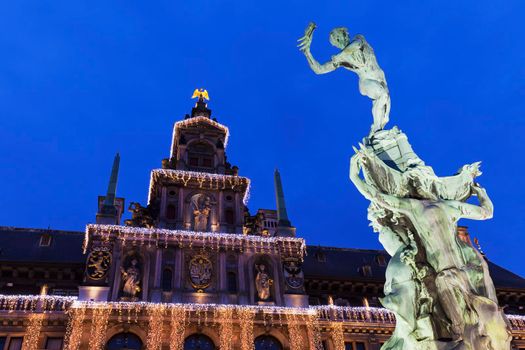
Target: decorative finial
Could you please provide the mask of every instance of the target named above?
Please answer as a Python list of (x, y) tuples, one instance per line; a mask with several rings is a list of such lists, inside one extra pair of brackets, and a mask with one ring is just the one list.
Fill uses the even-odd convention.
[(207, 90), (206, 90), (202, 88), (198, 89), (195, 89), (192, 96), (192, 100), (194, 98), (198, 98), (199, 101), (205, 101), (203, 100), (209, 101), (210, 99)]

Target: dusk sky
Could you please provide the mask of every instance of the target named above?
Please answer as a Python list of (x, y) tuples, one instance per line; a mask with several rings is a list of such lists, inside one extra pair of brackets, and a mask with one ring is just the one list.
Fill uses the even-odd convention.
[(523, 254), (525, 241), (525, 164), (523, 160), (525, 132), (525, 2), (484, 0), (444, 1), (222, 1), (5, 1), (0, 4), (0, 99), (0, 225), (82, 231), (86, 223), (94, 223), (98, 196), (105, 193), (113, 157), (117, 150), (122, 155), (117, 195), (146, 204), (150, 170), (161, 166), (161, 160), (169, 156), (173, 123), (189, 113), (194, 103), (190, 98), (195, 87), (207, 88), (214, 117), (230, 128), (231, 135), (227, 150), (228, 160), (240, 168), (240, 174), (253, 180), (249, 209), (274, 208), (273, 170), (280, 168), (290, 219), (307, 244), (362, 248), (381, 248), (365, 217), (368, 204), (348, 179), (348, 164), (353, 148), (368, 132), (372, 121), (370, 100), (359, 94), (357, 76), (342, 70), (316, 77), (295, 45), (310, 20), (318, 24), (311, 51), (322, 63), (338, 52), (327, 40), (332, 27), (348, 26), (351, 36), (362, 32), (374, 49), (386, 76), (392, 99), (391, 121), (386, 127), (399, 126), (407, 135), (417, 154), (441, 176), (454, 174), (462, 164), (483, 160), (481, 182), (495, 203), (495, 218), (485, 222), (462, 221), (482, 246), (489, 259), (525, 277)]

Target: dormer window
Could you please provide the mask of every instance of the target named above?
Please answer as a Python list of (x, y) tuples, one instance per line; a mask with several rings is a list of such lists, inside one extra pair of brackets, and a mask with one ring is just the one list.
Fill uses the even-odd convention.
[(51, 243), (52, 237), (51, 235), (46, 233), (46, 234), (41, 235), (39, 245), (41, 247), (49, 247)]

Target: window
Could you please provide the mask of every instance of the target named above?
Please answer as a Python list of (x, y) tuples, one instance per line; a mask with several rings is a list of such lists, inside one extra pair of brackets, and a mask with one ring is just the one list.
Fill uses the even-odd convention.
[(48, 350), (61, 350), (63, 345), (63, 338), (59, 337), (48, 337), (46, 341), (46, 344), (45, 349)]
[(386, 266), (386, 259), (384, 255), (377, 255), (376, 257), (376, 261), (379, 266)]
[(21, 350), (22, 348), (23, 337), (12, 337), (10, 340), (8, 350)]
[(255, 350), (282, 350), (283, 348), (281, 344), (275, 337), (268, 335), (261, 335), (255, 339)]
[(234, 223), (234, 213), (232, 208), (229, 208), (225, 209), (225, 220), (228, 225), (233, 225)]
[(190, 157), (189, 160), (189, 165), (192, 166), (199, 166), (199, 159), (196, 157)]
[(46, 233), (46, 234), (41, 235), (40, 240), (40, 244), (39, 242), (40, 247), (49, 247), (51, 243), (51, 235)]
[(172, 268), (165, 268), (163, 269), (162, 278), (162, 290), (166, 292), (168, 292), (172, 290), (172, 281), (173, 273), (171, 269)]
[(141, 350), (143, 345), (141, 339), (136, 335), (132, 333), (120, 333), (113, 336), (108, 342), (105, 349), (110, 350), (120, 350), (124, 349), (131, 350)]
[(345, 342), (345, 350), (366, 350), (365, 343), (363, 342)]
[(4, 337), (0, 337), (0, 349), (4, 349), (5, 344), (7, 339), (7, 337), (3, 336)]
[(176, 214), (176, 209), (175, 205), (171, 204), (168, 204), (166, 210), (166, 218), (169, 220), (175, 220), (176, 218), (177, 212)]
[(237, 292), (237, 278), (235, 273), (230, 271), (230, 272), (227, 273), (227, 278), (228, 292), (232, 294), (238, 293)]
[(370, 265), (363, 265), (363, 266), (359, 268), (359, 272), (360, 272), (362, 276), (367, 277), (371, 277), (372, 275), (372, 269)]
[(212, 340), (208, 337), (202, 334), (194, 334), (192, 335), (191, 335), (187, 338), (186, 339), (184, 343), (184, 350), (215, 350), (215, 346)]

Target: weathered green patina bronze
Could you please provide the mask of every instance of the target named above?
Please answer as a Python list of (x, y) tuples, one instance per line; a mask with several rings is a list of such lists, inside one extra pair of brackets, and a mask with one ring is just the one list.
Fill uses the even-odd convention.
[[(456, 233), (458, 219), (487, 220), (493, 216), (493, 205), (485, 190), (474, 180), (481, 174), (478, 163), (463, 166), (455, 176), (439, 177), (414, 152), (405, 134), (396, 127), (385, 129), (390, 109), (390, 99), (384, 74), (378, 64), (372, 49), (361, 34), (350, 40), (346, 28), (335, 28), (330, 35), (330, 42), (341, 50), (330, 62), (320, 65), (309, 52), (315, 24), (311, 23), (300, 40), (300, 48), (314, 72), (321, 74), (343, 67), (358, 74), (360, 81), (360, 92), (373, 100), (373, 122), (370, 134), (362, 142), (350, 162), (350, 178), (362, 195), (370, 201), (368, 217), (384, 248), (392, 257), (387, 268), (382, 304), (396, 314), (396, 329), (389, 341), (383, 345), (382, 350), (486, 350), (509, 350), (511, 337), (508, 322), (498, 304), (493, 283), (484, 257), (470, 245), (459, 239)], [(477, 197), (478, 205), (465, 202), (472, 196)]]

